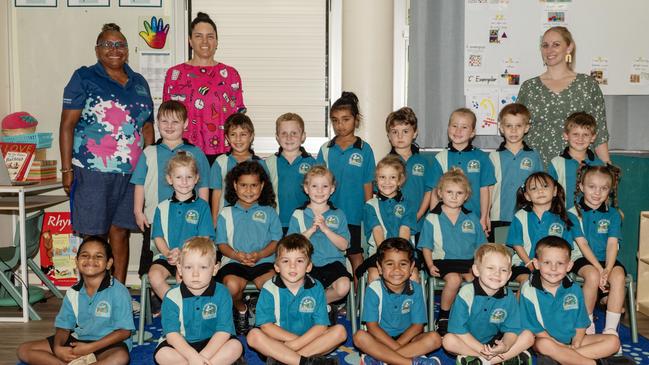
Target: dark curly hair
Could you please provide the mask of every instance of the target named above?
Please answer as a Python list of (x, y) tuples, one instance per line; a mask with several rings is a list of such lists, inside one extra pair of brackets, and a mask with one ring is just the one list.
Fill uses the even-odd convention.
[(523, 185), (517, 190), (516, 201), (516, 209), (532, 209), (534, 204), (525, 197), (525, 192), (533, 185), (545, 186), (552, 185), (558, 190), (551, 203), (550, 212), (559, 216), (569, 230), (574, 226), (568, 216), (568, 213), (565, 207), (565, 191), (563, 188), (552, 176), (545, 172), (537, 172), (528, 176)]
[(260, 183), (263, 183), (263, 187), (258, 201), (258, 205), (276, 207), (276, 197), (269, 177), (262, 165), (254, 160), (240, 162), (226, 175), (225, 200), (229, 205), (233, 205), (238, 201), (238, 197), (234, 188), (234, 184), (242, 175), (253, 175), (258, 176)]

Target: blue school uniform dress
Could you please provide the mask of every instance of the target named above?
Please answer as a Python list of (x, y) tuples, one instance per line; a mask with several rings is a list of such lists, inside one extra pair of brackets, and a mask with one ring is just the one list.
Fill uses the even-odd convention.
[[(566, 197), (565, 201), (567, 210), (574, 206), (574, 199), (576, 190), (578, 169), (579, 169), (580, 162), (572, 158), (569, 153), (569, 149), (567, 146), (559, 157), (558, 155), (552, 159), (548, 167), (548, 173), (564, 188)], [(587, 158), (582, 162), (587, 165), (592, 166), (603, 166), (606, 164), (602, 161), (589, 149), (587, 152)]]
[(410, 280), (407, 281), (402, 293), (396, 293), (387, 288), (382, 279), (377, 279), (368, 285), (363, 306), (363, 312), (361, 316), (361, 321), (366, 323), (375, 322), (390, 336), (394, 338), (399, 336), (409, 328), (412, 324), (424, 324), (428, 322), (422, 289), (420, 285)]
[(209, 339), (217, 332), (225, 332), (235, 336), (235, 330), (233, 322), (232, 299), (228, 289), (223, 285), (212, 279), (209, 285), (201, 295), (194, 295), (183, 282), (172, 288), (166, 293), (162, 303), (161, 314), (162, 334), (166, 336), (171, 333), (180, 333), (189, 344)]
[(455, 149), (450, 142), (448, 148), (439, 152), (435, 157), (441, 167), (443, 173), (447, 172), (453, 167), (460, 167), (469, 180), (472, 191), (471, 197), (465, 204), (466, 207), (480, 217), (480, 188), (496, 184), (496, 179), (494, 175), (494, 167), (487, 153), (469, 144), (466, 148), (460, 151)]
[(545, 331), (554, 339), (564, 344), (569, 345), (578, 328), (587, 328), (591, 323), (587, 313), (581, 288), (572, 282), (568, 277), (564, 277), (562, 284), (558, 287), (555, 296), (543, 288), (539, 271), (534, 271), (529, 280), (522, 285), (520, 300), (521, 320), (523, 329), (527, 329), (536, 334)]
[[(582, 197), (579, 203), (582, 216), (579, 218), (577, 212), (576, 207), (572, 207), (569, 211), (576, 219), (595, 257), (600, 261), (606, 261), (606, 251), (608, 238), (612, 237), (617, 238), (619, 243), (622, 237), (621, 227), (622, 221), (620, 214), (617, 209), (609, 207), (604, 203), (598, 209), (593, 209), (586, 205)], [(571, 260), (574, 261), (584, 256), (578, 246), (574, 244)]]
[[(436, 159), (429, 159), (420, 154), (419, 148), (416, 144), (412, 144), (411, 147), (412, 154), (407, 161), (397, 154), (393, 147), (390, 153), (399, 156), (404, 162), (406, 166), (405, 174), (406, 178), (405, 184), (401, 187), (401, 191), (405, 198), (409, 206), (415, 208), (415, 215), (419, 209), (422, 200), (426, 192), (432, 191), (437, 185), (442, 174), (442, 170)], [(422, 219), (418, 220), (416, 229), (410, 233), (414, 234), (421, 231), (424, 220), (425, 213)]]
[[(215, 160), (210, 169), (209, 188), (211, 189), (223, 191), (219, 202), (219, 212), (225, 205), (225, 180), (227, 173), (231, 171), (238, 163), (236, 159), (231, 155), (231, 151), (226, 153), (219, 155)], [(253, 153), (249, 161), (256, 161), (263, 167), (267, 174), (269, 173), (266, 163), (258, 156)]]
[(156, 206), (161, 202), (172, 196), (174, 192), (172, 186), (166, 181), (166, 168), (169, 161), (174, 156), (180, 151), (184, 151), (195, 159), (198, 169), (200, 179), (196, 185), (195, 189), (206, 188), (209, 186), (210, 165), (204, 153), (197, 147), (189, 143), (185, 140), (175, 148), (171, 149), (160, 139), (154, 144), (146, 147), (143, 152), (130, 179), (132, 184), (144, 186), (144, 212), (149, 222), (152, 222)]
[(515, 294), (506, 287), (500, 288), (493, 296), (489, 296), (479, 283), (479, 279), (477, 277), (472, 283), (468, 283), (462, 286), (458, 293), (451, 309), (448, 326), (448, 333), (463, 334), (469, 333), (481, 343), (489, 343), (496, 335), (508, 333), (520, 334), (522, 330), (518, 304)]
[[(83, 279), (67, 290), (61, 307), (55, 319), (54, 327), (63, 329), (70, 330), (79, 341), (96, 341), (117, 330), (122, 329), (128, 330), (134, 333), (135, 329), (133, 320), (130, 294), (128, 290), (123, 284), (116, 280), (107, 272), (97, 291), (92, 297), (88, 296)], [(124, 342), (130, 351), (132, 347), (132, 341), (130, 335)]]
[(455, 224), (453, 224), (443, 211), (441, 201), (434, 209), (430, 211), (426, 217), (422, 230), (418, 244), (418, 248), (422, 249), (426, 248), (432, 250), (432, 256), (433, 260), (443, 260), (447, 259), (456, 260), (469, 260), (473, 259), (475, 250), (482, 244), (486, 242), (486, 238), (478, 217), (463, 206)]
[[(314, 266), (321, 267), (336, 261), (345, 264), (345, 252), (336, 247), (322, 231), (318, 229), (309, 239), (314, 248), (311, 260)], [(325, 212), (323, 216), (326, 225), (335, 233), (343, 237), (349, 242), (350, 236), (346, 218), (344, 213), (341, 209), (337, 209), (330, 204), (330, 209)], [(303, 206), (294, 211), (289, 224), (288, 234), (295, 233), (301, 233), (313, 226), (314, 214), (310, 208)]]
[(316, 162), (314, 158), (302, 147), (300, 147), (301, 154), (291, 163), (282, 155), (282, 148), (280, 147), (279, 151), (268, 157), (265, 161), (269, 174), (270, 180), (277, 195), (277, 207), (282, 225), (282, 227), (289, 227), (291, 217), (294, 210), (303, 205), (308, 201), (308, 197), (304, 191), (303, 186), (304, 176)]
[(523, 147), (518, 153), (514, 154), (505, 147), (505, 142), (503, 142), (496, 151), (490, 152), (489, 157), (493, 164), (496, 181), (491, 196), (490, 221), (511, 222), (515, 211), (515, 197), (518, 190), (525, 182), (528, 176), (536, 172), (543, 171), (543, 165), (539, 153), (531, 148), (523, 142)]
[[(152, 239), (159, 237), (166, 240), (169, 249), (181, 248), (187, 239), (197, 236), (203, 236), (208, 237), (213, 240), (215, 237), (210, 208), (207, 202), (201, 199), (194, 193), (191, 198), (183, 202), (179, 201), (175, 195), (159, 204), (156, 209), (153, 222), (151, 235)], [(154, 259), (165, 258), (160, 253)]]
[[(276, 241), (282, 238), (282, 229), (278, 214), (275, 209), (269, 206), (262, 206), (256, 203), (252, 205), (249, 209), (244, 209), (238, 202), (234, 205), (225, 207), (220, 211), (217, 222), (217, 230), (216, 243), (221, 244), (225, 243), (232, 247), (235, 251), (240, 251), (248, 253), (262, 250), (272, 241)], [(258, 261), (256, 265), (263, 263), (273, 263), (275, 255), (273, 254)], [(225, 256), (222, 259), (222, 267), (233, 260)]]
[(368, 241), (368, 255), (375, 255), (378, 246), (372, 234), (372, 230), (378, 226), (382, 228), (385, 239), (395, 237), (399, 237), (399, 231), (401, 226), (407, 226), (413, 233), (417, 229), (416, 211), (416, 207), (411, 206), (403, 194), (399, 191), (395, 197), (389, 198), (383, 195), (379, 192), (375, 197), (366, 202), (364, 208), (365, 212), (364, 219), (365, 235)]
[(330, 199), (333, 204), (344, 211), (349, 224), (354, 225), (360, 225), (363, 217), (363, 208), (365, 201), (363, 184), (371, 183), (374, 179), (375, 161), (372, 149), (369, 144), (358, 137), (355, 142), (344, 150), (336, 143), (336, 136), (332, 140), (326, 143), (320, 148), (316, 161), (316, 163), (325, 165), (334, 174), (336, 181), (336, 190)]
[[(584, 236), (578, 224), (576, 224), (576, 217), (568, 212), (568, 217), (573, 224), (569, 230), (565, 223), (561, 220), (560, 216), (549, 211), (545, 211), (540, 220), (531, 208), (524, 208), (516, 212), (509, 229), (506, 244), (511, 247), (518, 246), (522, 246), (530, 259), (535, 258), (535, 251), (537, 242), (547, 236), (552, 236), (563, 237), (572, 247), (574, 239)], [(515, 253), (512, 258), (512, 264), (515, 266), (524, 265), (522, 259)]]
[(256, 308), (255, 326), (259, 327), (268, 323), (273, 323), (285, 330), (296, 335), (301, 336), (316, 325), (330, 326), (327, 310), (327, 304), (324, 289), (320, 283), (306, 274), (303, 285), (295, 295), (288, 289), (278, 274), (264, 284), (260, 293)]

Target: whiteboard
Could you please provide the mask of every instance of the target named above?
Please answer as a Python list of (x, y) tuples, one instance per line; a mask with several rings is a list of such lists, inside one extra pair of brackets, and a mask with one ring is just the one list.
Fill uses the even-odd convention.
[(565, 25), (571, 32), (575, 40), (576, 48), (575, 72), (597, 75), (601, 81), (600, 86), (605, 95), (649, 95), (649, 22), (647, 18), (649, 11), (649, 0), (627, 0), (621, 1), (599, 0), (546, 1), (534, 0), (465, 0), (465, 70), (464, 87), (466, 96), (485, 88), (495, 90), (499, 93), (516, 95), (517, 89), (523, 81), (541, 74), (545, 69), (539, 52), (540, 38), (544, 31), (553, 25)]

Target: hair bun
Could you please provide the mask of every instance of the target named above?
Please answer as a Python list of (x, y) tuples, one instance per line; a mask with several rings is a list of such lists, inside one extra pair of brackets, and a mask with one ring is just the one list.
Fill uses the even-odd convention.
[(206, 13), (202, 12), (198, 12), (196, 16), (196, 19), (211, 19), (209, 15)]
[(102, 33), (105, 32), (110, 31), (121, 32), (121, 27), (114, 23), (107, 23), (102, 26)]
[(348, 99), (354, 103), (354, 104), (358, 104), (359, 100), (355, 93), (348, 91), (343, 91), (341, 95), (341, 98), (344, 99)]

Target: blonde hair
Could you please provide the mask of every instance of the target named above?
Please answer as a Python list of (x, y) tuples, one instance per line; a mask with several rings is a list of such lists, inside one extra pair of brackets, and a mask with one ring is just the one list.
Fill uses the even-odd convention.
[(561, 36), (568, 46), (573, 45), (572, 51), (570, 54), (572, 60), (568, 65), (570, 69), (573, 69), (573, 66), (576, 62), (576, 45), (573, 37), (570, 31), (566, 27), (562, 26), (556, 26), (552, 27), (545, 31), (542, 38), (549, 33), (554, 32)]
[(281, 115), (276, 119), (276, 134), (279, 134), (279, 128), (282, 122), (289, 121), (293, 121), (297, 122), (302, 132), (306, 131), (305, 130), (305, 124), (303, 119), (299, 114), (295, 113), (288, 112)]
[(386, 167), (392, 167), (398, 172), (400, 180), (403, 179), (405, 180), (406, 175), (405, 174), (405, 165), (402, 160), (398, 155), (388, 154), (382, 159), (377, 163), (375, 170), (377, 176), (379, 169)]
[(168, 162), (165, 171), (167, 175), (171, 175), (173, 170), (179, 167), (187, 167), (191, 170), (194, 175), (198, 174), (198, 169), (196, 161), (188, 152), (184, 151), (178, 151)]
[(310, 180), (312, 178), (316, 176), (327, 176), (330, 178), (331, 184), (335, 186), (336, 182), (333, 174), (328, 168), (323, 165), (313, 165), (308, 171), (305, 175), (303, 182), (303, 186), (306, 186)]
[(469, 116), (471, 119), (472, 124), (472, 128), (475, 129), (477, 120), (477, 118), (475, 114), (472, 110), (468, 108), (463, 107), (455, 110), (450, 114), (449, 119), (449, 126), (451, 123), (454, 115), (459, 114), (463, 114)]
[(511, 265), (511, 255), (510, 253), (504, 244), (496, 243), (485, 243), (478, 248), (475, 252), (474, 257), (475, 264), (477, 265), (481, 264), (483, 259), (487, 254), (492, 253), (500, 254), (505, 257), (506, 257)]
[(180, 257), (180, 263), (182, 263), (186, 255), (191, 252), (199, 253), (202, 256), (206, 256), (210, 257), (210, 262), (216, 263), (216, 245), (211, 239), (203, 237), (193, 237), (187, 240), (186, 240), (182, 247)]
[(466, 200), (470, 199), (472, 192), (469, 180), (461, 169), (457, 167), (453, 167), (447, 172), (441, 176), (437, 185), (438, 193), (442, 191), (444, 186), (447, 184), (455, 184), (461, 186), (465, 190), (467, 195)]

